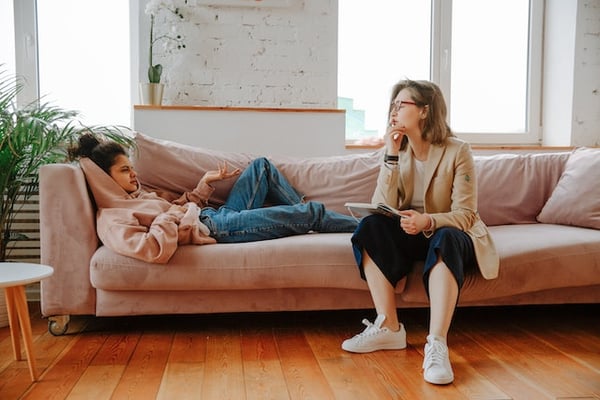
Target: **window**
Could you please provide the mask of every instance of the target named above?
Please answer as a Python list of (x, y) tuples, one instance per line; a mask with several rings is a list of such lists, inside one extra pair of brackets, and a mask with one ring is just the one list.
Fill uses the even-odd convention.
[[(339, 14), (338, 107), (347, 109), (346, 138), (350, 141), (384, 135), (390, 88), (399, 79), (430, 79), (439, 84), (444, 93), (449, 109), (449, 123), (457, 135), (472, 143), (531, 144), (540, 141), (541, 45), (543, 8), (541, 0), (509, 0), (395, 1), (370, 2), (368, 7), (358, 0), (339, 0)], [(363, 115), (364, 109), (364, 127), (355, 121)], [(374, 43), (384, 51), (379, 53), (373, 52)]]
[[(338, 7), (338, 107), (346, 109), (346, 140), (366, 139), (373, 136), (381, 136), (385, 130), (392, 84), (403, 78), (418, 79), (429, 79), (430, 64), (431, 20), (431, 7), (428, 1), (400, 0), (372, 0), (367, 3), (361, 0), (338, 0)], [(401, 18), (408, 14), (410, 18)]]
[(14, 29), (14, 25), (13, 21), (14, 17), (13, 4), (13, 0), (0, 0), (0, 37), (4, 38), (0, 42), (0, 70), (10, 74), (14, 74), (16, 69), (15, 66), (15, 50)]
[[(129, 2), (118, 0), (91, 1), (71, 0), (22, 0), (14, 3), (21, 18), (16, 19), (17, 23), (32, 24), (34, 33), (28, 34), (26, 26), (15, 26), (18, 43), (21, 37), (34, 44), (31, 48), (33, 54), (24, 54), (23, 65), (38, 65), (38, 69), (17, 72), (26, 78), (28, 84), (40, 89), (30, 95), (62, 108), (80, 111), (80, 120), (87, 125), (122, 125), (127, 126), (131, 125), (129, 22)], [(8, 23), (14, 27), (12, 18)]]

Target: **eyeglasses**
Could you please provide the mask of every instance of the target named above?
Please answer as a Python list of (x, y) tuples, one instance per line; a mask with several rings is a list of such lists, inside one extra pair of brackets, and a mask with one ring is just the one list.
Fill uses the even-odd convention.
[(397, 102), (392, 102), (390, 106), (392, 112), (393, 111), (397, 111), (404, 105), (417, 105), (417, 103), (410, 101), (395, 101)]

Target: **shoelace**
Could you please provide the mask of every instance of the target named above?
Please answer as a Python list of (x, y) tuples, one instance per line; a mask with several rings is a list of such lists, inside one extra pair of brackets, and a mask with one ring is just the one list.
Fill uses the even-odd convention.
[(430, 367), (434, 365), (443, 365), (446, 357), (446, 352), (445, 347), (440, 341), (434, 341), (430, 344), (429, 344), (426, 352), (426, 356), (423, 363), (423, 369)]
[(362, 322), (366, 327), (362, 332), (356, 335), (355, 334), (355, 338), (359, 340), (371, 335), (376, 334), (381, 330), (375, 325), (366, 319), (363, 319)]

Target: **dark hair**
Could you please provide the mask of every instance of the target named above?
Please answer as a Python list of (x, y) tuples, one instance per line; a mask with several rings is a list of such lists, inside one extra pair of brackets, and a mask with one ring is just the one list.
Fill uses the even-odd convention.
[(120, 144), (110, 140), (101, 140), (92, 133), (86, 133), (79, 137), (78, 144), (68, 148), (68, 155), (70, 160), (75, 160), (81, 157), (87, 157), (95, 163), (104, 171), (108, 174), (110, 174), (110, 169), (114, 163), (117, 156), (119, 155), (123, 155), (127, 156), (127, 152)]
[[(447, 115), (447, 109), (443, 94), (438, 86), (433, 82), (421, 80), (417, 81), (409, 80), (402, 80), (393, 86), (389, 113), (391, 113), (392, 107), (391, 102), (394, 101), (398, 93), (404, 89), (408, 89), (412, 99), (418, 107), (429, 107), (423, 123), (422, 132), (422, 139), (428, 141), (433, 144), (443, 144), (447, 138), (455, 136), (446, 121)], [(406, 146), (408, 138), (404, 137), (401, 147), (403, 150)]]

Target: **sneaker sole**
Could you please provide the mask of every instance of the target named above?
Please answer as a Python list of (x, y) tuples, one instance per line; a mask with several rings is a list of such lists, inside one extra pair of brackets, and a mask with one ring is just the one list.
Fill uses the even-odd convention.
[(402, 350), (406, 348), (406, 344), (398, 346), (399, 345), (379, 346), (359, 349), (351, 348), (343, 343), (342, 346), (341, 346), (343, 350), (354, 353), (368, 353), (381, 350)]
[(424, 377), (424, 380), (429, 383), (439, 385), (444, 385), (452, 383), (454, 379), (454, 377), (449, 378), (445, 379), (429, 379), (426, 377)]

